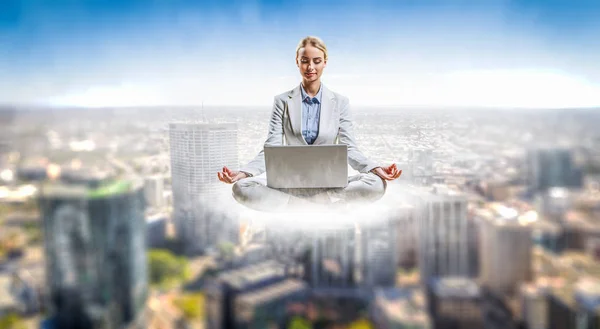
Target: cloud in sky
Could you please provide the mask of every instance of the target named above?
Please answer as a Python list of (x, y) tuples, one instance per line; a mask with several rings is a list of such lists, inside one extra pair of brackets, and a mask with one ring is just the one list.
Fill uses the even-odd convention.
[(164, 1), (145, 2), (127, 1), (90, 5), (86, 2), (70, 2), (69, 6), (41, 6), (41, 2), (21, 0), (13, 7), (0, 9), (0, 46), (0, 78), (0, 102), (95, 106), (126, 105), (194, 105), (199, 104), (270, 105), (274, 95), (294, 87), (300, 81), (293, 55), (298, 40), (305, 35), (320, 35), (328, 44), (331, 58), (323, 78), (330, 88), (348, 96), (354, 105), (461, 105), (545, 107), (600, 106), (600, 66), (594, 56), (600, 49), (600, 24), (594, 17), (600, 13), (600, 5), (573, 2), (511, 1), (488, 1), (484, 6), (480, 2), (424, 1), (418, 5), (408, 1), (354, 2), (305, 1), (300, 7), (285, 2), (233, 1), (212, 2)]

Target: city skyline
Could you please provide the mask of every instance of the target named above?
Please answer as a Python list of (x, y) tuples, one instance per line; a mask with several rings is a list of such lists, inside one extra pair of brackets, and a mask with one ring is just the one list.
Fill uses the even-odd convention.
[[(357, 113), (355, 135), (366, 156), (380, 163), (395, 162), (404, 171), (400, 180), (390, 183), (384, 197), (368, 205), (294, 213), (266, 213), (244, 208), (231, 196), (231, 185), (218, 183), (214, 173), (232, 157), (242, 163), (252, 159), (263, 144), (269, 111), (232, 111), (228, 108), (205, 112), (207, 121), (218, 122), (235, 117), (236, 138), (201, 129), (221, 125), (202, 123), (179, 123), (178, 118), (191, 116), (190, 109), (159, 108), (110, 111), (23, 111), (8, 129), (0, 158), (0, 284), (11, 289), (0, 289), (0, 321), (20, 318), (34, 328), (51, 328), (53, 321), (72, 318), (72, 311), (40, 311), (52, 305), (43, 298), (54, 282), (70, 282), (101, 266), (103, 275), (129, 267), (131, 275), (119, 275), (119, 279), (99, 282), (117, 293), (102, 300), (141, 328), (163, 328), (187, 323), (193, 328), (205, 322), (218, 329), (222, 320), (252, 324), (276, 321), (278, 329), (291, 321), (311, 322), (330, 321), (343, 328), (357, 324), (386, 329), (380, 323), (438, 329), (454, 321), (477, 328), (570, 328), (577, 314), (597, 319), (599, 248), (600, 161), (597, 124), (600, 113), (587, 110), (557, 111), (486, 112), (466, 111), (445, 112), (435, 111)], [(177, 219), (178, 197), (187, 194), (193, 198), (211, 190), (214, 183), (221, 194), (210, 204), (236, 215), (233, 223), (209, 229), (223, 242), (201, 255), (187, 255)], [(87, 191), (82, 199), (53, 198), (68, 207), (47, 208), (44, 197), (49, 188), (66, 188)], [(77, 255), (84, 255), (91, 228), (95, 251), (117, 251), (119, 256), (86, 266)], [(184, 230), (198, 239), (187, 240), (195, 246), (203, 243), (206, 217), (198, 216)], [(113, 196), (127, 186), (121, 179), (139, 175), (134, 204)], [(90, 221), (55, 221), (72, 218), (74, 207), (90, 215)], [(184, 300), (197, 306), (198, 315), (187, 318)], [(61, 276), (75, 261), (78, 272)], [(121, 226), (123, 220), (129, 223), (135, 211), (135, 226)], [(191, 126), (193, 135), (188, 134), (177, 125)], [(96, 304), (84, 301), (80, 304), (88, 310)], [(224, 140), (236, 141), (235, 145), (222, 145)], [(153, 196), (145, 209), (143, 199)], [(323, 310), (319, 315), (310, 310), (315, 307)], [(141, 262), (149, 258), (146, 270)]]
[(594, 36), (600, 31), (600, 5), (591, 1), (489, 1), (484, 4), (448, 1), (359, 3), (355, 2), (306, 2), (296, 5), (283, 1), (178, 2), (72, 2), (50, 5), (43, 2), (14, 1), (0, 4), (0, 43), (8, 45), (0, 50), (0, 99), (3, 103), (32, 105), (73, 105), (85, 107), (163, 105), (271, 105), (274, 95), (290, 89), (300, 81), (293, 55), (297, 42), (306, 35), (320, 35), (328, 45), (331, 57), (322, 79), (332, 89), (350, 97), (351, 104), (362, 106), (475, 106), (548, 108), (600, 106), (600, 66), (593, 60), (600, 47)]

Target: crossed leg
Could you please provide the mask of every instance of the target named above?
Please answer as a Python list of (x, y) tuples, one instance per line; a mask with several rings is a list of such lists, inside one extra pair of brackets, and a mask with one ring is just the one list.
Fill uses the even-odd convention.
[(344, 188), (320, 189), (276, 189), (268, 187), (266, 183), (266, 179), (261, 177), (251, 177), (240, 180), (234, 184), (232, 188), (233, 196), (238, 202), (250, 208), (261, 211), (279, 211), (287, 209), (290, 204), (308, 204), (304, 197), (308, 196), (323, 195), (330, 197), (341, 199), (348, 203), (355, 202), (372, 202), (377, 200), (382, 197), (385, 193), (387, 186), (386, 182), (376, 175), (372, 173), (361, 173), (348, 178), (348, 185)]

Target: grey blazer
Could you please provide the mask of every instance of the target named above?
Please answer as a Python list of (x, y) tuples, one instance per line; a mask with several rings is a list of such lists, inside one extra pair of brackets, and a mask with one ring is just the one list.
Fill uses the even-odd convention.
[[(379, 165), (373, 161), (369, 160), (357, 147), (353, 134), (353, 127), (348, 98), (332, 91), (322, 85), (322, 100), (318, 135), (313, 145), (317, 145), (341, 143), (348, 145), (348, 160), (351, 167), (361, 173), (366, 173)], [(301, 133), (302, 111), (300, 84), (290, 91), (275, 96), (267, 137), (264, 145), (308, 145)], [(265, 172), (265, 162), (263, 149), (258, 155), (245, 166), (239, 170), (256, 176)]]

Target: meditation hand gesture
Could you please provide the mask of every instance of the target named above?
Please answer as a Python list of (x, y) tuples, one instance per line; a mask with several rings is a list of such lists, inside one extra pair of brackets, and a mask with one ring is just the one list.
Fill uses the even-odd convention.
[(380, 167), (374, 168), (374, 169), (370, 171), (372, 172), (382, 178), (382, 179), (390, 181), (400, 177), (402, 170), (398, 170), (396, 164), (393, 164), (387, 167)]
[(223, 167), (222, 171), (217, 173), (219, 180), (226, 183), (231, 184), (241, 179), (248, 177), (246, 173), (238, 171), (233, 171), (227, 168), (228, 167)]

